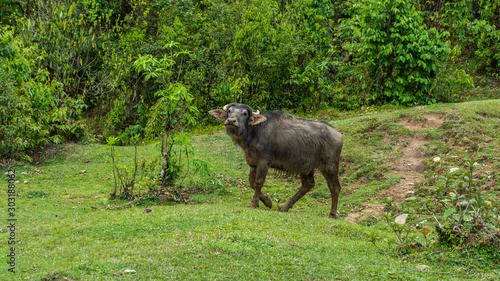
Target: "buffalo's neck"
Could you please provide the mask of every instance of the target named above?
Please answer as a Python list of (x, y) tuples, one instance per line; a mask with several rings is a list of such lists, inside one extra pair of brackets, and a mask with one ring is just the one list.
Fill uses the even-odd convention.
[(252, 139), (252, 132), (250, 131), (246, 131), (239, 134), (231, 134), (231, 136), (232, 140), (242, 148), (245, 153), (246, 154), (251, 143)]

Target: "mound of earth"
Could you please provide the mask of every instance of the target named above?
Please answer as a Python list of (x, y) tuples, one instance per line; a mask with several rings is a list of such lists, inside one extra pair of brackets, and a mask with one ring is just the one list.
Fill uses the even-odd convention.
[[(401, 178), (400, 182), (384, 190), (380, 194), (380, 198), (392, 197), (394, 203), (399, 203), (403, 201), (408, 193), (414, 191), (415, 185), (424, 179), (424, 168), (423, 161), (425, 156), (420, 148), (427, 142), (419, 131), (419, 129), (426, 128), (439, 128), (445, 119), (442, 114), (424, 112), (419, 115), (424, 118), (418, 121), (406, 118), (402, 119), (398, 124), (402, 125), (414, 132), (406, 146), (403, 149), (401, 158), (392, 163), (391, 168), (392, 172), (396, 174)], [(383, 213), (383, 204), (370, 203), (360, 211), (351, 213), (344, 220), (355, 223), (369, 216), (377, 216)], [(383, 140), (387, 145), (392, 143), (387, 135)], [(402, 142), (394, 144), (397, 146), (403, 146)]]

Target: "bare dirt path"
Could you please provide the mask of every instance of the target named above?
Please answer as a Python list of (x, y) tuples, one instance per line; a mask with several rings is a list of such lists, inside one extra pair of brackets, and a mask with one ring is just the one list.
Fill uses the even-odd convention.
[[(402, 181), (382, 191), (381, 194), (382, 198), (389, 197), (393, 197), (393, 202), (398, 203), (402, 202), (406, 197), (409, 192), (414, 191), (414, 187), (416, 183), (421, 182), (424, 178), (424, 168), (423, 161), (425, 156), (420, 148), (426, 143), (423, 136), (418, 129), (427, 128), (438, 128), (443, 122), (443, 115), (434, 113), (422, 113), (421, 116), (425, 117), (425, 121), (413, 121), (406, 118), (397, 123), (415, 132), (409, 141), (402, 151), (402, 157), (392, 164), (392, 172), (399, 176)], [(355, 223), (364, 218), (370, 216), (376, 216), (383, 213), (383, 205), (375, 203), (368, 203), (361, 211), (352, 213), (347, 216), (344, 220)], [(402, 142), (395, 145), (401, 147)], [(388, 139), (384, 141), (391, 142)]]

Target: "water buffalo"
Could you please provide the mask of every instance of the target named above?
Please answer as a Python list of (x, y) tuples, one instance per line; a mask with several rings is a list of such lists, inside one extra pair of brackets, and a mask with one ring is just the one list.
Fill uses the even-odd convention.
[(314, 172), (317, 168), (322, 173), (326, 180), (331, 193), (332, 205), (329, 217), (336, 219), (338, 199), (341, 188), (338, 177), (339, 164), (343, 141), (342, 135), (334, 128), (325, 122), (318, 122), (291, 116), (281, 111), (254, 112), (248, 105), (232, 103), (218, 109), (208, 111), (211, 115), (224, 122), (227, 134), (243, 149), (247, 163), (250, 167), (249, 179), (250, 185), (255, 192), (249, 207), (258, 208), (260, 199), (267, 207), (272, 208), (272, 202), (266, 195), (261, 192), (269, 167), (287, 173), (300, 175), (302, 185), (296, 194), (291, 197), (278, 211), (286, 212), (315, 185)]

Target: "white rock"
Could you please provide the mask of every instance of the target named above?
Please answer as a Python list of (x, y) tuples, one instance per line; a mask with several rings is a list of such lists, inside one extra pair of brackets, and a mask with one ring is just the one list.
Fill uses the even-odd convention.
[(134, 274), (137, 272), (134, 270), (126, 269), (124, 272), (127, 273)]
[(415, 267), (418, 269), (425, 270), (430, 269), (430, 267), (426, 265), (419, 265)]
[(452, 173), (459, 170), (459, 168), (451, 168), (450, 171), (450, 173)]
[(441, 160), (441, 158), (440, 157), (436, 157), (432, 159), (434, 160), (432, 161), (437, 162)]
[(394, 222), (397, 224), (401, 225), (405, 224), (406, 220), (406, 219), (408, 216), (408, 214), (402, 214), (395, 218)]

